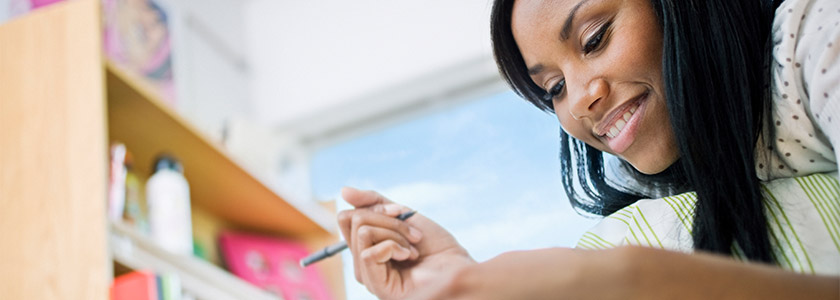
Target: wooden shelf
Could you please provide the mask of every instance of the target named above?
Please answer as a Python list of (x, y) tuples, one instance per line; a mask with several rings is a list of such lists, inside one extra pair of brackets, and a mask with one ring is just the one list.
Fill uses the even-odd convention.
[(210, 263), (194, 257), (173, 254), (158, 247), (150, 240), (135, 232), (126, 225), (118, 223), (110, 223), (110, 242), (114, 261), (131, 270), (153, 270), (157, 272), (176, 274), (179, 278), (184, 291), (201, 299), (213, 300), (218, 299), (238, 299), (275, 300), (280, 298), (252, 285)]
[[(314, 250), (336, 241), (334, 214), (314, 203), (297, 204), (287, 201), (238, 165), (221, 147), (205, 137), (177, 113), (161, 101), (150, 85), (103, 58), (102, 45), (101, 2), (97, 0), (76, 0), (60, 2), (0, 25), (0, 175), (0, 233), (5, 243), (0, 249), (0, 299), (52, 299), (57, 297), (72, 299), (106, 299), (114, 270), (121, 273), (135, 268), (177, 273), (185, 290), (204, 299), (277, 299), (211, 264), (196, 258), (169, 254), (121, 224), (109, 224), (106, 215), (109, 141), (121, 141), (133, 153), (135, 172), (142, 178), (149, 175), (153, 159), (161, 153), (169, 153), (181, 159), (190, 188), (198, 239), (213, 240), (218, 229), (244, 229), (301, 241)], [(340, 258), (334, 258), (317, 265), (336, 299), (345, 299)]]
[(0, 26), (0, 208), (0, 271), (0, 299), (107, 299), (110, 273), (107, 258), (105, 208), (107, 181), (107, 160), (103, 79), (100, 51), (99, 1), (91, 0), (61, 2), (14, 19)]
[(225, 151), (205, 137), (172, 109), (165, 105), (150, 86), (140, 79), (110, 62), (105, 62), (108, 106), (108, 124), (110, 140), (124, 143), (134, 156), (135, 170), (143, 177), (150, 176), (151, 167), (156, 156), (162, 153), (172, 154), (183, 163), (185, 176), (190, 184), (192, 203), (228, 222), (239, 227), (278, 234), (293, 238), (306, 238), (314, 235), (335, 234), (334, 216), (316, 204), (295, 205), (286, 201), (233, 161)]

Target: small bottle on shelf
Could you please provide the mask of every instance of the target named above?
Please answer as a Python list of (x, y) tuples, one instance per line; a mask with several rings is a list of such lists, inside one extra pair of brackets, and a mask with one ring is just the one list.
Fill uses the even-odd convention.
[(125, 190), (125, 206), (123, 216), (123, 221), (132, 226), (141, 233), (145, 234), (149, 233), (146, 202), (143, 195), (143, 184), (139, 176), (133, 171), (133, 155), (128, 151), (126, 151), (125, 160), (125, 182), (124, 186)]
[(149, 221), (151, 237), (159, 246), (174, 253), (185, 255), (193, 255), (193, 247), (189, 186), (183, 174), (183, 167), (175, 158), (167, 155), (163, 155), (158, 157), (154, 165), (154, 173), (146, 183), (146, 194), (149, 213)]

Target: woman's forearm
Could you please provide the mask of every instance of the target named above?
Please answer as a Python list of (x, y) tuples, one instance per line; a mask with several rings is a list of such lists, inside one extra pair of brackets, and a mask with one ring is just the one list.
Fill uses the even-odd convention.
[(773, 266), (741, 262), (728, 258), (704, 253), (687, 254), (641, 247), (621, 247), (615, 249), (594, 251), (557, 248), (506, 253), (486, 262), (464, 268), (458, 272), (434, 299), (687, 299), (837, 299), (840, 295), (840, 277), (807, 275), (790, 272)]
[[(606, 250), (596, 254), (592, 251), (587, 251), (565, 248), (551, 248), (547, 249), (504, 253), (488, 261), (461, 269), (434, 299), (588, 299), (624, 298), (620, 292), (625, 289), (619, 288), (625, 282), (620, 275), (626, 273), (622, 265), (612, 265), (613, 257), (620, 252), (613, 250)], [(618, 278), (620, 281), (609, 281), (604, 278)]]
[(686, 254), (647, 248), (629, 247), (624, 251), (631, 252), (627, 256), (631, 258), (633, 266), (627, 269), (634, 269), (637, 275), (633, 290), (636, 298), (649, 299), (653, 298), (666, 299), (678, 298), (683, 299), (808, 299), (840, 299), (840, 277), (832, 276), (821, 276), (796, 273), (770, 265), (755, 263), (746, 263), (722, 256), (704, 253)]

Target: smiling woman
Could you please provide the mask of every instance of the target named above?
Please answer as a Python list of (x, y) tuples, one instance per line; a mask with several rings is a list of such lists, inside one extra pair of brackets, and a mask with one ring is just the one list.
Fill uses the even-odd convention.
[[(345, 189), (344, 198), (357, 209), (340, 212), (339, 223), (353, 253), (356, 278), (382, 299), (454, 299), (580, 299), (709, 297), (748, 298), (835, 298), (840, 287), (840, 183), (838, 176), (840, 129), (836, 124), (840, 109), (840, 2), (828, 0), (603, 0), (496, 0), (490, 22), (495, 57), (503, 77), (519, 95), (539, 108), (556, 115), (562, 127), (560, 156), (563, 184), (574, 207), (607, 217), (579, 240), (579, 248), (606, 250), (586, 251), (557, 248), (509, 253), (477, 264), (445, 230), (421, 214), (405, 222), (393, 222), (393, 216), (408, 209), (374, 193)], [(604, 155), (618, 157), (619, 166), (604, 167)], [(422, 237), (407, 237), (411, 230), (422, 232)]]
[[(696, 206), (694, 238), (696, 248), (730, 254), (733, 240), (738, 243), (751, 260), (771, 261), (770, 247), (758, 177), (753, 165), (755, 144), (770, 97), (768, 88), (771, 26), (773, 9), (771, 1), (706, 1), (630, 0), (524, 1), (498, 1), (493, 30), (494, 45), (501, 70), (515, 90), (542, 109), (555, 112), (565, 130), (561, 154), (568, 192), (575, 205), (586, 211), (603, 215), (610, 214), (644, 197), (662, 196), (630, 191), (619, 191), (603, 182), (601, 151), (617, 155), (628, 167), (630, 176), (642, 185), (659, 185), (678, 191), (694, 190), (705, 201)], [(588, 52), (586, 47), (598, 24), (607, 24), (611, 27), (594, 52)], [(552, 93), (554, 87), (542, 83), (553, 77), (565, 78), (566, 90)], [(623, 127), (616, 116), (635, 105), (639, 107)], [(572, 158), (569, 147), (586, 154), (576, 156), (580, 172), (571, 172)], [(564, 24), (562, 29), (541, 25), (533, 16), (560, 19), (543, 24)], [(571, 186), (574, 176), (578, 176), (586, 196), (579, 196)], [(526, 78), (522, 69), (538, 64), (542, 73), (529, 72)], [(566, 31), (575, 33), (570, 40), (563, 37)], [(733, 206), (731, 198), (742, 199)], [(569, 11), (567, 16), (555, 11)]]
[[(678, 151), (669, 122), (662, 76), (662, 32), (649, 0), (622, 1), (536, 1), (524, 0), (515, 2), (511, 19), (512, 35), (520, 49), (528, 49), (521, 52), (533, 82), (548, 93), (541, 100), (555, 111), (565, 132), (599, 150), (619, 156), (644, 174), (660, 173), (678, 159)], [(555, 13), (558, 11), (571, 11), (568, 15)]]

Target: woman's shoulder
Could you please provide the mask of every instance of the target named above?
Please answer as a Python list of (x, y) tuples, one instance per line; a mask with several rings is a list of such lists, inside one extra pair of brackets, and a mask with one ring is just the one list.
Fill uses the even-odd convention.
[(840, 93), (840, 0), (787, 0), (779, 6), (774, 20), (771, 70), (771, 113), (764, 137), (757, 148), (758, 154), (756, 166), (759, 175), (763, 180), (812, 174), (837, 170), (840, 159), (834, 149), (840, 142)]
[(691, 228), (693, 220), (693, 213), (696, 200), (696, 193), (690, 192), (654, 199), (642, 199), (607, 216), (599, 223), (584, 234), (576, 247), (587, 249), (599, 249), (615, 247), (625, 245), (635, 245), (688, 252), (692, 252), (692, 245)]

